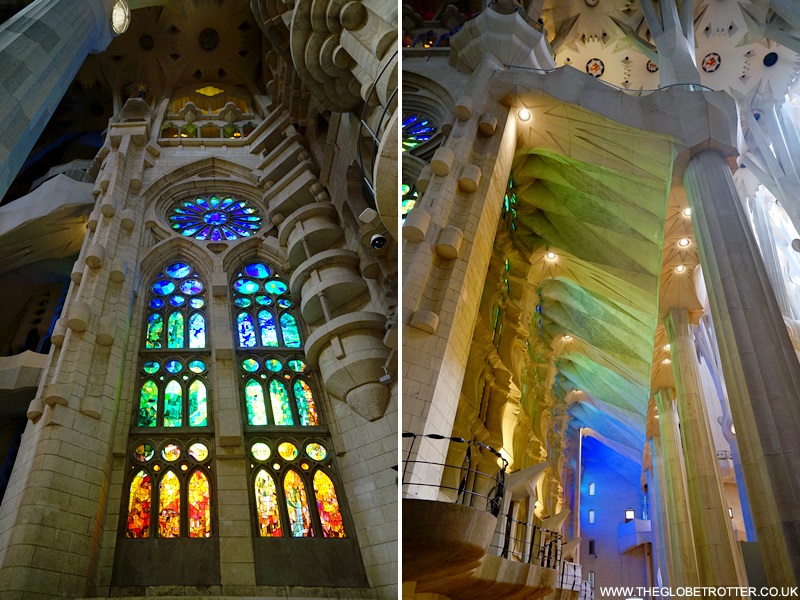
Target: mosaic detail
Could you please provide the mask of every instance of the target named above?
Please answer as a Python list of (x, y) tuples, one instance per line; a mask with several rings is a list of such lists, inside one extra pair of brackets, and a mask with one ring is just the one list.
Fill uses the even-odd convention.
[(587, 63), (585, 68), (587, 73), (597, 78), (602, 76), (604, 72), (604, 65), (603, 61), (597, 58), (591, 58)]
[(646, 66), (647, 71), (651, 73), (654, 73), (658, 71), (658, 67), (652, 60), (648, 60)]
[(702, 62), (702, 67), (705, 72), (710, 73), (715, 72), (720, 67), (721, 63), (721, 58), (719, 54), (711, 52), (705, 56)]
[(411, 114), (404, 117), (402, 125), (402, 152), (411, 151), (432, 138), (436, 131), (436, 127), (431, 120), (415, 114)]
[(340, 510), (333, 483), (329, 476), (319, 469), (315, 474), (313, 480), (313, 484), (318, 511), (322, 527), (323, 537), (330, 538), (342, 538), (346, 537), (343, 524), (342, 515)]
[(214, 241), (233, 240), (243, 237), (249, 237), (261, 227), (262, 219), (257, 208), (249, 201), (213, 195), (207, 198), (199, 197), (181, 202), (173, 206), (168, 215), (169, 223), (173, 230), (184, 236), (203, 241)]
[(277, 491), (274, 481), (271, 475), (262, 468), (256, 475), (254, 486), (259, 533), (260, 537), (282, 537), (282, 532), (278, 506)]
[(211, 536), (211, 513), (209, 484), (207, 478), (200, 470), (194, 472), (189, 481), (188, 492), (189, 532), (189, 536), (194, 538)]
[(289, 530), (292, 537), (314, 537), (314, 533), (311, 525), (310, 513), (306, 497), (305, 488), (301, 476), (295, 471), (290, 469), (286, 474), (284, 481), (284, 493), (289, 516)]

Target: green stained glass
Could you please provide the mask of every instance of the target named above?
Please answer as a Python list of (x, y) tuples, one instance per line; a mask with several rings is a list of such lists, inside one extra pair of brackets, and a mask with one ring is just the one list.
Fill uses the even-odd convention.
[(193, 360), (188, 363), (189, 370), (195, 373), (202, 373), (207, 368), (204, 362), (200, 360)]
[(290, 313), (284, 313), (280, 318), (280, 322), (284, 345), (288, 347), (295, 347), (299, 348), (301, 345), (299, 333), (295, 319)]
[(286, 475), (284, 482), (284, 489), (289, 517), (289, 528), (292, 537), (313, 537), (314, 535), (311, 525), (310, 514), (306, 499), (306, 495), (302, 479), (296, 471), (289, 470)]
[(239, 347), (254, 347), (256, 344), (256, 340), (252, 316), (246, 312), (241, 312), (237, 317)]
[(317, 443), (311, 443), (306, 446), (306, 452), (310, 458), (317, 461), (321, 461), (325, 459), (327, 455), (327, 451), (321, 444)]
[(161, 364), (157, 361), (148, 361), (143, 364), (143, 369), (146, 373), (150, 374), (154, 373), (159, 370)]
[(184, 342), (184, 317), (180, 312), (176, 311), (169, 315), (168, 322), (168, 348), (183, 348)]
[(200, 348), (205, 348), (206, 342), (205, 319), (200, 313), (194, 313), (189, 320), (189, 347), (193, 349)]
[(164, 402), (164, 427), (180, 427), (182, 424), (182, 388), (178, 381), (172, 380), (167, 385), (165, 389)]
[(143, 384), (141, 389), (137, 425), (140, 427), (155, 427), (157, 419), (158, 388), (155, 382), (148, 380)]
[(146, 348), (162, 348), (162, 343), (161, 339), (163, 330), (163, 320), (161, 314), (157, 313), (154, 313), (149, 316), (146, 338)]
[(196, 380), (191, 385), (189, 389), (189, 427), (207, 426), (207, 399), (206, 388), (202, 381)]
[(248, 416), (248, 425), (267, 425), (266, 409), (263, 388), (256, 380), (251, 379), (246, 382), (245, 389), (245, 399)]
[(275, 425), (293, 425), (293, 420), (287, 391), (283, 383), (275, 379), (270, 381), (269, 388), (270, 397), (274, 420)]
[(265, 361), (265, 365), (267, 369), (273, 372), (279, 372), (282, 370), (283, 366), (280, 360), (276, 359), (269, 359)]
[(288, 367), (296, 372), (302, 372), (306, 370), (307, 366), (303, 360), (299, 359), (292, 359), (287, 362)]
[(299, 415), (300, 417), (300, 424), (304, 426), (319, 426), (319, 419), (315, 405), (312, 390), (305, 381), (301, 379), (297, 379), (293, 387)]
[(247, 358), (242, 360), (242, 367), (245, 371), (250, 372), (254, 372), (259, 369), (259, 364), (257, 360), (252, 358)]
[(286, 292), (288, 288), (283, 282), (276, 280), (265, 283), (265, 290), (269, 293), (278, 295)]
[(261, 331), (261, 342), (264, 347), (277, 347), (278, 343), (277, 332), (273, 315), (267, 310), (263, 310), (258, 313), (259, 326)]

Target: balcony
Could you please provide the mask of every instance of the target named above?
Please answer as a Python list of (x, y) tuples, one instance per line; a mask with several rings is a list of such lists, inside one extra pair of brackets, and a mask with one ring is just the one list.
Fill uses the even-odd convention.
[(652, 543), (651, 521), (638, 519), (633, 519), (619, 525), (617, 535), (617, 541), (619, 554), (623, 554), (631, 550), (648, 542)]

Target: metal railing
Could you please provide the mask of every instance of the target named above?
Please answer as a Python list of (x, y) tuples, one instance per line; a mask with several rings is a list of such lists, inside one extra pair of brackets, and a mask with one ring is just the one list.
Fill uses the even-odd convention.
[(538, 565), (545, 568), (558, 569), (561, 563), (561, 550), (562, 536), (556, 532), (551, 531), (534, 524), (513, 519), (510, 511), (505, 517), (505, 530), (502, 539), (502, 546), (493, 545), (489, 546), (495, 549), (502, 558), (514, 558), (519, 561)]
[(562, 589), (566, 589), (575, 590), (580, 589), (583, 583), (582, 576), (582, 568), (580, 564), (567, 561), (562, 561), (561, 566), (558, 587)]
[[(430, 487), (456, 494), (453, 502), (477, 508), (485, 503), (485, 510), (496, 516), (500, 513), (505, 486), (505, 475), (509, 463), (496, 449), (475, 440), (469, 441), (459, 437), (451, 437), (434, 434), (425, 435), (408, 432), (403, 432), (402, 437), (412, 439), (403, 463), (403, 486)], [(411, 455), (418, 438), (424, 438), (466, 444), (466, 457), (460, 465), (454, 465), (422, 460), (412, 460)], [(432, 465), (442, 468), (442, 476), (438, 482), (412, 482), (407, 479), (408, 465)], [(485, 473), (474, 468), (473, 447), (485, 449), (497, 457), (502, 461), (502, 468), (496, 473)], [(457, 470), (459, 475), (457, 479), (458, 483), (456, 487), (443, 483), (446, 474)]]

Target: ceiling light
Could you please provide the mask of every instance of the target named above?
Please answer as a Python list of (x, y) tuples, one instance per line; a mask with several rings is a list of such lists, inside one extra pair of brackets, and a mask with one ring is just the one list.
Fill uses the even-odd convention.
[(530, 112), (527, 109), (524, 108), (520, 109), (518, 113), (518, 117), (521, 121), (525, 122), (529, 120), (531, 116)]
[(563, 339), (568, 340), (572, 339), (570, 338), (572, 337), (568, 334), (564, 334)]
[(671, 345), (670, 344), (666, 344), (664, 347), (665, 350), (669, 351), (671, 347)]
[(662, 360), (663, 364), (671, 364), (671, 359), (667, 358), (666, 357), (663, 361)]
[(690, 217), (692, 212), (691, 208), (687, 208), (683, 210), (683, 215), (687, 217)]
[(547, 252), (546, 254), (546, 258), (550, 260), (553, 260), (557, 258), (557, 256), (555, 253), (551, 252)]
[(690, 240), (687, 238), (683, 238), (678, 242), (679, 246), (684, 247), (688, 246), (690, 244)]
[(676, 272), (680, 273), (684, 271), (685, 270), (685, 266), (683, 265), (678, 265), (675, 269)]

